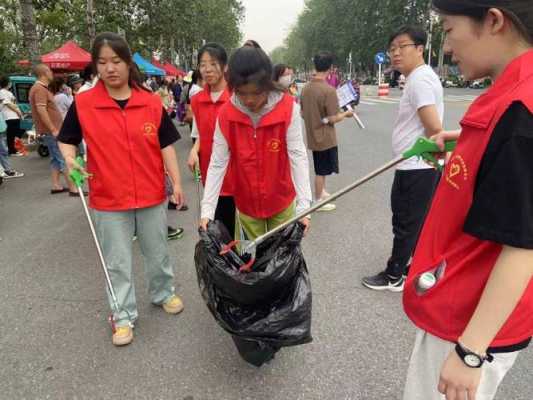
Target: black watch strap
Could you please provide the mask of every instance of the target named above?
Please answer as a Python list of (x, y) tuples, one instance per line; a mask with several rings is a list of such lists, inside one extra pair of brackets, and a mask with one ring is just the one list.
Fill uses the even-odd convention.
[(464, 364), (470, 368), (481, 368), (481, 367), (485, 361), (492, 362), (493, 360), (493, 356), (487, 353), (485, 356), (481, 356), (465, 347), (458, 342), (455, 347), (455, 351), (464, 363)]

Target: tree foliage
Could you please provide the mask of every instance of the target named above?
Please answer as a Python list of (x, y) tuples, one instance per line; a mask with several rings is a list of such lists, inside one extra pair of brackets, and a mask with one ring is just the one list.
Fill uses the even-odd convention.
[[(178, 55), (181, 66), (190, 68), (197, 50), (204, 41), (216, 41), (231, 49), (237, 46), (241, 39), (240, 24), (245, 12), (240, 0), (93, 0), (94, 18), (97, 32), (110, 31), (124, 33), (132, 49), (140, 52), (149, 58), (154, 51), (160, 52), (165, 60), (174, 61)], [(86, 13), (87, 5), (86, 0), (33, 0), (36, 31), (41, 53), (52, 51), (68, 40), (74, 40), (84, 48), (89, 49), (89, 32)], [(0, 72), (10, 72), (14, 70), (16, 61), (30, 56), (23, 39), (20, 1), (14, 0), (0, 0), (0, 11), (2, 18), (0, 25)]]
[[(336, 56), (338, 65), (344, 68), (351, 52), (355, 70), (367, 71), (373, 68), (375, 53), (386, 50), (389, 36), (402, 25), (411, 24), (420, 26), (429, 30), (430, 0), (382, 0), (378, 2), (374, 0), (306, 0), (304, 11), (299, 16), (296, 24), (286, 39), (283, 50), (277, 50), (279, 54), (285, 54), (285, 62), (305, 69), (310, 68), (313, 55), (322, 50), (332, 51)], [(433, 38), (434, 48), (438, 50), (441, 37), (437, 34)], [(433, 32), (438, 33), (438, 28)]]

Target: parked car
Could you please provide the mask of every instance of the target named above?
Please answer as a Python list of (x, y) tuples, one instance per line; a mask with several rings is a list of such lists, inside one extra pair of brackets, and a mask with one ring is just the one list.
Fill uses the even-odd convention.
[(469, 88), (474, 89), (481, 89), (485, 88), (485, 85), (484, 80), (475, 80), (470, 83)]
[(31, 116), (31, 107), (29, 103), (29, 93), (31, 88), (36, 81), (36, 77), (26, 76), (10, 76), (9, 79), (11, 83), (11, 90), (15, 96), (18, 105), (24, 116), (21, 121), (20, 128), (26, 131), (31, 130), (33, 126), (33, 122)]

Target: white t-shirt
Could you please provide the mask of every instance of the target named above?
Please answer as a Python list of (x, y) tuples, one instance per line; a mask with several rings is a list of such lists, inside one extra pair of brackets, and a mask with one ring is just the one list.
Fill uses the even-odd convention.
[(6, 89), (0, 89), (0, 108), (5, 121), (6, 120), (20, 119), (17, 113), (16, 113), (7, 106), (7, 104), (16, 104), (16, 99), (12, 92)]
[(203, 90), (202, 87), (196, 84), (193, 84), (190, 89), (189, 94), (189, 99), (190, 99)]
[[(394, 157), (397, 157), (412, 147), (419, 137), (425, 137), (425, 129), (418, 115), (418, 110), (426, 106), (435, 105), (442, 124), (444, 113), (443, 90), (440, 80), (432, 68), (427, 65), (422, 65), (414, 70), (407, 78), (404, 91), (400, 101), (399, 110), (399, 114), (396, 120), (392, 136), (392, 145)], [(397, 169), (404, 170), (425, 169), (432, 168), (427, 163), (414, 157), (399, 164)]]
[(57, 93), (54, 97), (54, 101), (63, 118), (64, 119), (73, 101), (73, 98), (68, 96), (64, 93), (60, 92), (61, 93)]

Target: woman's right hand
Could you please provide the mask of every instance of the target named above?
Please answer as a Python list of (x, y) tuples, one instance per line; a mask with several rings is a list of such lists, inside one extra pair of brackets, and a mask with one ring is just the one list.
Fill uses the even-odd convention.
[(90, 177), (90, 174), (77, 162), (75, 157), (70, 156), (65, 158), (65, 162), (69, 171), (76, 170), (80, 172), (85, 178)]
[(442, 131), (437, 134), (430, 137), (430, 140), (434, 141), (438, 146), (441, 151), (444, 152), (445, 150), (445, 142), (458, 139), (460, 135), (460, 131)]
[(198, 153), (194, 147), (193, 147), (190, 152), (187, 164), (193, 174), (196, 168), (198, 164), (199, 166), (199, 158)]
[(210, 221), (210, 219), (208, 218), (202, 218), (200, 221), (200, 228), (205, 231), (207, 231), (207, 227)]

